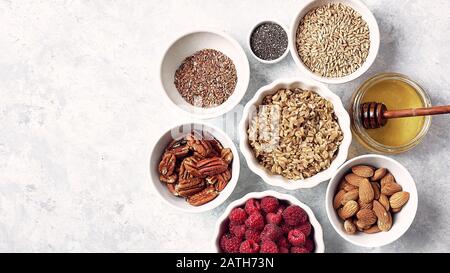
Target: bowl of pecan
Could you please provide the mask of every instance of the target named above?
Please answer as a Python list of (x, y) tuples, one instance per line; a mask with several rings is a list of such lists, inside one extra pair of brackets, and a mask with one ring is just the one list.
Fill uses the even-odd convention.
[(220, 31), (209, 29), (203, 29), (190, 32), (179, 37), (168, 47), (162, 58), (160, 69), (160, 80), (165, 100), (168, 104), (183, 113), (199, 119), (207, 119), (219, 116), (231, 110), (240, 102), (246, 91), (249, 83), (250, 73), (248, 58), (239, 43), (229, 35)]
[(323, 253), (325, 248), (323, 238), (323, 231), (313, 212), (308, 206), (289, 194), (283, 194), (273, 191), (265, 191), (263, 192), (255, 192), (249, 193), (243, 197), (229, 204), (225, 211), (219, 218), (216, 223), (213, 241), (214, 241), (214, 251), (224, 253)]
[(322, 83), (303, 78), (294, 78), (292, 79), (281, 79), (260, 88), (249, 102), (245, 106), (240, 124), (240, 149), (250, 169), (270, 185), (282, 187), (289, 190), (313, 187), (324, 181), (330, 179), (334, 172), (346, 161), (352, 138), (350, 127), (350, 118), (339, 97), (333, 93)]
[(232, 193), (237, 183), (240, 169), (240, 163), (237, 150), (231, 139), (220, 129), (209, 125), (196, 123), (178, 125), (165, 132), (156, 143), (151, 153), (150, 170), (152, 184), (160, 197), (170, 205), (185, 212), (202, 212), (213, 209), (223, 203)]

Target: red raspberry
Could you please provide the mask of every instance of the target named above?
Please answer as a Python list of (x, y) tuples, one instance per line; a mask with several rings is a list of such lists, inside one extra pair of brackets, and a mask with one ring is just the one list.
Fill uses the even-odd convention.
[(278, 248), (276, 244), (273, 241), (267, 240), (261, 244), (260, 253), (278, 253)]
[(289, 232), (288, 237), (289, 242), (294, 246), (302, 246), (305, 244), (306, 238), (305, 234), (301, 231), (297, 229), (294, 229)]
[(245, 222), (245, 224), (248, 228), (256, 230), (262, 230), (264, 227), (264, 217), (258, 212), (254, 212), (249, 216)]
[(267, 240), (275, 241), (282, 236), (282, 232), (280, 228), (277, 226), (273, 224), (267, 224), (261, 233), (261, 240)]
[(307, 249), (303, 247), (291, 247), (290, 253), (309, 253)]
[(305, 243), (304, 248), (310, 253), (314, 252), (315, 246), (314, 241), (309, 238), (307, 238)]
[(284, 220), (288, 225), (292, 226), (296, 226), (304, 223), (307, 221), (308, 217), (305, 211), (300, 207), (296, 205), (291, 205), (284, 210), (282, 214)]
[(284, 205), (280, 205), (278, 208), (277, 212), (276, 213), (276, 214), (281, 215), (282, 215), (282, 213), (285, 209), (286, 207)]
[(268, 213), (266, 216), (266, 222), (270, 224), (280, 225), (280, 224), (282, 220), (282, 216), (278, 214), (274, 213)]
[(230, 221), (234, 224), (240, 225), (245, 223), (245, 221), (247, 218), (247, 214), (244, 209), (240, 208), (234, 208), (231, 212), (229, 216)]
[(268, 197), (264, 197), (261, 201), (261, 209), (267, 213), (276, 212), (278, 209), (279, 203), (277, 198), (269, 196)]
[(260, 232), (250, 229), (249, 229), (245, 231), (245, 239), (247, 240), (251, 240), (255, 242), (259, 242), (260, 240)]
[(287, 235), (291, 229), (292, 229), (294, 228), (289, 225), (285, 223), (284, 222), (281, 226), (281, 231), (282, 229), (283, 234)]
[(279, 247), (279, 253), (289, 253), (289, 249), (284, 247)]
[(286, 237), (280, 237), (282, 238), (278, 239), (277, 244), (279, 247), (283, 247), (289, 249), (291, 246)]
[(258, 201), (252, 198), (247, 201), (245, 205), (245, 210), (249, 216), (255, 212), (260, 212), (261, 209), (260, 204)]
[(227, 234), (223, 235), (220, 241), (220, 245), (222, 250), (226, 253), (238, 253), (239, 251), (240, 244), (241, 240), (235, 236), (230, 234)]
[(231, 234), (235, 235), (236, 237), (240, 239), (244, 238), (246, 230), (246, 226), (244, 225), (236, 225), (230, 224), (229, 231), (230, 229)]
[(310, 223), (306, 222), (307, 223), (301, 224), (302, 225), (296, 227), (295, 229), (302, 231), (305, 235), (307, 238), (311, 233), (312, 227)]
[(258, 253), (260, 249), (259, 245), (255, 242), (251, 240), (247, 240), (242, 243), (241, 244), (239, 250), (240, 253)]

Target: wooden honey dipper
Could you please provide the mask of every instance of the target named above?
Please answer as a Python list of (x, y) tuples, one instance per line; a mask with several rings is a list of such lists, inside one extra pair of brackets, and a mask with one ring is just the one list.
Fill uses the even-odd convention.
[(422, 116), (433, 115), (446, 114), (450, 113), (450, 105), (442, 106), (435, 106), (427, 108), (404, 109), (398, 110), (388, 110), (386, 106), (383, 103), (371, 102), (361, 104), (361, 115), (360, 117), (363, 124), (364, 128), (369, 129), (374, 129), (382, 127), (387, 123), (388, 119), (397, 118), (409, 117)]

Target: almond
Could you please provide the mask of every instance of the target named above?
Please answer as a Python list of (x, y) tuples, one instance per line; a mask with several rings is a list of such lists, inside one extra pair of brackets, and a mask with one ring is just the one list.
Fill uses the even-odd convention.
[(374, 174), (374, 170), (372, 167), (364, 165), (359, 165), (351, 168), (352, 172), (357, 175), (361, 177), (368, 178), (373, 176)]
[(386, 212), (387, 216), (387, 219), (380, 220), (380, 219), (377, 220), (377, 224), (380, 229), (380, 230), (385, 231), (389, 231), (392, 227), (393, 223), (392, 214), (390, 212)]
[(365, 203), (360, 200), (358, 200), (358, 204), (361, 210), (362, 209), (369, 209), (371, 210), (373, 206), (372, 203), (373, 202), (367, 203)]
[(373, 210), (367, 209), (363, 209), (359, 211), (358, 211), (356, 215), (356, 216), (360, 222), (361, 221), (363, 226), (370, 226), (374, 224), (377, 220), (377, 216), (375, 214)]
[(373, 226), (369, 228), (364, 230), (363, 232), (368, 234), (372, 234), (377, 233), (381, 231), (377, 225), (373, 225)]
[(402, 191), (401, 191), (392, 195), (389, 200), (390, 206), (393, 209), (397, 209), (403, 207), (408, 201), (410, 196), (408, 192)]
[(347, 219), (346, 221), (345, 219), (344, 225), (344, 229), (347, 234), (354, 234), (356, 231), (356, 227), (354, 223), (353, 223), (351, 219)]
[(359, 196), (360, 200), (364, 203), (369, 203), (373, 201), (374, 197), (374, 191), (368, 179), (364, 179), (360, 181), (359, 186)]
[(378, 227), (383, 231), (388, 231), (391, 229), (392, 225), (392, 217), (390, 213), (391, 212), (386, 211), (385, 207), (379, 202), (375, 200), (373, 202), (373, 210), (378, 219), (377, 222)]
[(364, 178), (357, 175), (353, 173), (351, 173), (345, 176), (345, 180), (352, 185), (356, 187), (360, 187), (359, 186), (360, 181), (364, 179)]
[(355, 189), (345, 193), (343, 196), (342, 201), (341, 199), (341, 204), (344, 205), (349, 201), (353, 200), (354, 201), (358, 200), (359, 194), (359, 190), (357, 189)]
[(333, 202), (333, 208), (336, 209), (340, 208), (342, 203), (343, 197), (344, 196), (346, 192), (344, 190), (340, 190), (335, 196)]
[(358, 227), (357, 222), (358, 224), (358, 219), (354, 218), (356, 219), (352, 219), (354, 220), (352, 221), (355, 226), (356, 227), (358, 231), (362, 232), (364, 229), (362, 227)]
[(392, 213), (397, 213), (402, 210), (402, 206), (401, 208), (391, 209)]
[(366, 225), (368, 224), (363, 221), (358, 219), (356, 222), (356, 226), (359, 231), (362, 231), (369, 228), (370, 226), (371, 225)]
[(338, 211), (339, 216), (344, 220), (351, 217), (356, 214), (359, 209), (359, 206), (357, 202), (352, 200), (350, 201), (349, 201), (340, 209)]
[(382, 187), (387, 183), (395, 183), (395, 179), (393, 175), (390, 173), (388, 173), (381, 179), (380, 184), (381, 182), (381, 187)]
[(343, 189), (347, 192), (351, 191), (355, 189), (357, 189), (359, 188), (347, 182), (345, 182)]
[(398, 184), (394, 182), (389, 182), (382, 185), (381, 189), (381, 193), (387, 196), (390, 196), (394, 194), (395, 193), (402, 191), (402, 187)]
[(381, 179), (386, 175), (387, 171), (387, 169), (385, 168), (380, 168), (375, 171), (373, 177), (372, 175), (371, 181), (377, 181)]
[(379, 199), (378, 201), (383, 205), (387, 212), (388, 211), (390, 210), (390, 205), (389, 200), (387, 196), (383, 194), (381, 194)]
[(344, 189), (345, 184), (347, 183), (345, 179), (342, 179), (339, 183), (338, 190), (340, 190)]
[(372, 187), (374, 191), (374, 199), (377, 200), (379, 199), (380, 195), (380, 187), (379, 183), (375, 182), (371, 182)]

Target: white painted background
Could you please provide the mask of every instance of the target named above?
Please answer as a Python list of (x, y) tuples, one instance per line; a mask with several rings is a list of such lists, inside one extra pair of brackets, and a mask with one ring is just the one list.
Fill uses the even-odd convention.
[[(276, 66), (261, 65), (250, 57), (245, 41), (250, 27), (260, 20), (271, 17), (289, 25), (302, 0), (243, 0), (213, 1), (202, 0), (128, 1), (0, 1), (0, 251), (86, 252), (91, 251), (200, 252), (210, 249), (213, 224), (229, 202), (251, 191), (258, 191), (270, 188), (248, 170), (244, 161), (239, 184), (227, 203), (211, 212), (198, 215), (186, 215), (170, 208), (160, 201), (149, 185), (148, 161), (150, 149), (163, 128), (186, 119), (162, 105), (158, 80), (159, 59), (168, 44), (179, 33), (200, 27), (215, 27), (231, 34), (243, 45), (250, 59), (252, 77), (243, 105), (258, 88), (278, 78), (300, 75), (290, 56)], [(347, 103), (352, 93), (363, 80), (378, 72), (392, 71), (404, 73), (416, 80), (429, 92), (435, 104), (450, 103), (450, 2), (446, 0), (365, 0), (379, 21), (382, 39), (379, 56), (370, 71), (352, 83), (329, 87)], [(416, 219), (409, 231), (394, 244), (378, 249), (364, 249), (350, 245), (338, 236), (329, 223), (324, 208), (325, 183), (313, 189), (290, 192), (313, 209), (323, 226), (326, 247), (328, 252), (407, 252), (450, 251), (450, 213), (449, 154), (450, 117), (436, 117), (424, 143), (412, 151), (395, 157), (409, 169), (416, 180), (419, 193), (419, 207)], [(355, 143), (351, 150), (351, 157), (366, 152)], [(225, 119), (218, 118), (208, 122), (222, 126)], [(225, 130), (233, 136), (234, 128), (229, 127)]]

